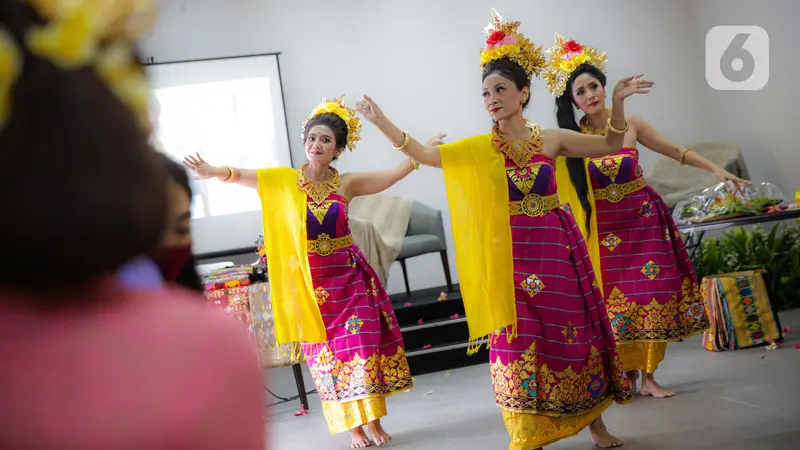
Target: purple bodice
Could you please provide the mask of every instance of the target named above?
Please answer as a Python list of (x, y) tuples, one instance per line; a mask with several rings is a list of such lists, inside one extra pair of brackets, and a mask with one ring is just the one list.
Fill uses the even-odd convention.
[(344, 237), (350, 234), (348, 215), (348, 203), (346, 199), (337, 193), (331, 193), (322, 205), (317, 206), (308, 196), (307, 200), (307, 240), (316, 240), (320, 234), (326, 234), (332, 238)]
[(593, 189), (602, 189), (607, 187), (612, 184), (621, 185), (635, 180), (642, 177), (642, 170), (638, 163), (639, 151), (635, 148), (624, 147), (620, 152), (604, 157), (590, 159), (588, 168)]
[(551, 158), (541, 153), (537, 152), (531, 158), (528, 165), (524, 168), (517, 167), (514, 162), (506, 157), (505, 163), (509, 186), (509, 201), (520, 201), (527, 195), (533, 193), (542, 196), (549, 196), (557, 193), (557, 188), (555, 178), (555, 168)]

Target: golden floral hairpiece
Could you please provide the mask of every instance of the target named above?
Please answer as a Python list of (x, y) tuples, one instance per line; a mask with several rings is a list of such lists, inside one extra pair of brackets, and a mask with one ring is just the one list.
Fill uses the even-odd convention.
[(480, 59), (482, 71), (491, 61), (503, 58), (508, 58), (521, 66), (525, 71), (529, 79), (540, 76), (541, 71), (546, 67), (546, 62), (540, 46), (536, 46), (518, 30), (521, 22), (507, 22), (493, 7), (492, 12), (492, 22), (484, 29), (487, 39), (484, 47), (481, 51)]
[(102, 33), (101, 38), (109, 40), (135, 41), (151, 28), (155, 15), (155, 0), (26, 0), (42, 18), (51, 21), (61, 20), (78, 10), (89, 10), (94, 12), (96, 17), (103, 19)]
[(604, 71), (604, 66), (607, 61), (606, 53), (596, 49), (587, 45), (581, 44), (573, 40), (566, 40), (564, 36), (555, 32), (555, 41), (554, 46), (547, 51), (550, 55), (547, 67), (543, 77), (546, 82), (549, 92), (559, 97), (564, 93), (569, 78), (574, 70), (582, 64), (587, 63), (597, 67), (600, 71)]
[(355, 111), (349, 107), (344, 102), (344, 95), (332, 100), (324, 99), (323, 102), (314, 109), (311, 114), (304, 119), (301, 126), (303, 131), (301, 135), (305, 141), (305, 127), (309, 120), (319, 115), (327, 113), (335, 114), (343, 120), (347, 126), (348, 131), (347, 142), (347, 146), (352, 152), (360, 140), (360, 133), (362, 129), (362, 124)]
[(44, 25), (32, 27), (28, 32), (26, 38), (27, 47), (34, 55), (52, 62), (65, 70), (69, 70), (88, 65), (95, 58), (100, 45), (101, 35), (103, 31), (102, 16), (99, 11), (86, 7), (81, 8), (75, 7), (54, 17), (51, 21)]
[(116, 44), (101, 52), (96, 61), (95, 68), (98, 74), (122, 102), (136, 115), (141, 127), (149, 131), (151, 124), (149, 109), (150, 91), (148, 82), (144, 73), (127, 47), (122, 44)]
[[(30, 5), (47, 23), (30, 28), (25, 37), (25, 45), (33, 55), (51, 62), (63, 70), (73, 70), (85, 67), (93, 67), (109, 88), (136, 116), (142, 127), (149, 131), (150, 125), (148, 105), (149, 101), (149, 87), (145, 75), (135, 60), (130, 48), (130, 42), (139, 37), (152, 23), (154, 7), (153, 0), (26, 0)], [(11, 86), (2, 80), (3, 86)], [(3, 47), (0, 52), (8, 53)]]

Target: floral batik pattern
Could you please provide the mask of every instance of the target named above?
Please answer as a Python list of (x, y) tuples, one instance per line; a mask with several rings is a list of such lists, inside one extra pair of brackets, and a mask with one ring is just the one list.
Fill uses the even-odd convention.
[(679, 339), (683, 336), (696, 334), (703, 331), (703, 319), (705, 315), (705, 305), (699, 290), (698, 285), (689, 278), (685, 278), (679, 300), (679, 295), (675, 294), (666, 302), (660, 302), (653, 298), (650, 303), (644, 304), (632, 303), (618, 288), (614, 288), (607, 298), (606, 306), (616, 335), (623, 341), (669, 341)]
[[(497, 403), (505, 409), (520, 411), (533, 411), (553, 415), (571, 416), (589, 411), (602, 404), (610, 398), (612, 391), (609, 387), (610, 379), (601, 353), (595, 346), (591, 346), (587, 361), (581, 362), (582, 368), (575, 369), (567, 363), (562, 370), (555, 370), (539, 360), (535, 341), (519, 358), (507, 364), (497, 357), (490, 365)], [(614, 368), (614, 378), (622, 380), (622, 366), (617, 362)]]
[(356, 353), (349, 359), (336, 358), (328, 345), (324, 345), (313, 359), (309, 361), (309, 367), (320, 397), (321, 401), (339, 401), (377, 396), (386, 396), (409, 389), (411, 385), (411, 376), (405, 353), (400, 347), (394, 355), (385, 355), (371, 354), (365, 358)]

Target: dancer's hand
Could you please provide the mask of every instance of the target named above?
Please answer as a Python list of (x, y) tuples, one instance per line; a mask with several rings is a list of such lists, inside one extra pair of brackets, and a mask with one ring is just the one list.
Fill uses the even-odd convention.
[(425, 143), (425, 147), (437, 147), (437, 146), (445, 144), (444, 140), (443, 139), (448, 135), (444, 134), (439, 134), (432, 137)]
[(649, 90), (654, 84), (652, 81), (639, 79), (644, 75), (640, 74), (620, 79), (616, 85), (613, 92), (613, 99), (616, 100), (621, 101), (634, 94), (647, 94)]
[(379, 121), (384, 118), (383, 112), (382, 111), (375, 101), (365, 94), (363, 99), (356, 102), (355, 107), (356, 111), (361, 114), (364, 119), (373, 124), (375, 124)]
[(750, 184), (750, 182), (746, 180), (740, 178), (721, 168), (717, 169), (713, 173), (720, 182), (725, 183), (726, 187), (729, 191), (732, 184), (733, 187), (733, 193), (737, 193), (746, 185)]
[(199, 180), (213, 178), (226, 175), (227, 171), (226, 169), (213, 166), (208, 163), (197, 153), (194, 155), (189, 155), (183, 159), (183, 164), (195, 173), (194, 179)]

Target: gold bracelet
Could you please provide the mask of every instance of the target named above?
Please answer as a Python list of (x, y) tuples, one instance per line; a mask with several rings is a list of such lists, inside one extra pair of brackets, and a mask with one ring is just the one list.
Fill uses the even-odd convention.
[(413, 159), (409, 157), (409, 161), (410, 161), (415, 171), (418, 170), (419, 170), (419, 163), (417, 162)]
[(229, 166), (224, 166), (222, 167), (228, 170), (228, 176), (224, 179), (220, 181), (222, 182), (230, 182), (234, 174), (232, 168)]
[(678, 160), (681, 165), (684, 165), (685, 163), (685, 158), (687, 154), (691, 151), (693, 151), (693, 149), (689, 148), (685, 148), (680, 151), (679, 160)]
[(629, 129), (629, 125), (626, 120), (624, 129), (620, 130), (614, 127), (611, 122), (611, 118), (610, 116), (607, 120), (607, 126), (609, 131), (615, 134), (621, 135), (626, 133)]
[(410, 137), (407, 131), (403, 130), (404, 135), (404, 139), (403, 143), (399, 146), (395, 146), (394, 149), (399, 151), (403, 151), (408, 145), (410, 141)]
[(225, 183), (230, 183), (234, 182), (238, 180), (240, 176), (240, 172), (237, 170), (229, 166), (224, 166), (229, 172), (229, 176), (223, 180), (221, 181)]

